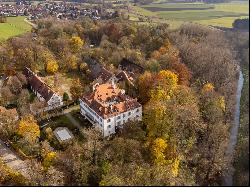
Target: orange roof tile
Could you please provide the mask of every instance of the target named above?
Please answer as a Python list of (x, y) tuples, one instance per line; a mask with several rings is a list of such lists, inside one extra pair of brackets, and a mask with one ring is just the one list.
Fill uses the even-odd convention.
[(88, 95), (87, 95), (82, 98), (85, 103), (87, 103), (89, 107), (95, 111), (96, 113), (104, 118), (106, 118), (120, 114), (130, 110), (141, 106), (141, 104), (137, 102), (137, 99), (134, 99), (125, 94), (125, 91), (120, 89), (116, 87), (111, 84), (102, 84), (96, 86), (94, 91)]

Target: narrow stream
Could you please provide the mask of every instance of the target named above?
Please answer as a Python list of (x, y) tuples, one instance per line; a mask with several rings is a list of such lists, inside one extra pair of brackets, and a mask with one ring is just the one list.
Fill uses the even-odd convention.
[(244, 79), (243, 76), (242, 71), (240, 71), (238, 82), (236, 97), (236, 104), (234, 120), (233, 126), (231, 127), (230, 134), (230, 138), (228, 147), (226, 153), (231, 162), (230, 167), (229, 165), (229, 170), (228, 172), (224, 174), (224, 178), (223, 185), (226, 186), (231, 186), (233, 185), (233, 181), (234, 169), (232, 165), (234, 149), (237, 142), (238, 128), (239, 128), (240, 120), (240, 105), (241, 93), (243, 86)]

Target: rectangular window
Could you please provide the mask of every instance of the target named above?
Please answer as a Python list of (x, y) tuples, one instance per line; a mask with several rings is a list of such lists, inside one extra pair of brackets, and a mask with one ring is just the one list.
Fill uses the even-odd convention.
[(118, 116), (117, 119), (121, 119), (121, 116)]
[(139, 112), (139, 108), (135, 111), (138, 112)]
[(111, 125), (108, 125), (108, 128), (111, 128)]
[(128, 115), (129, 117), (131, 114), (131, 112), (129, 112)]
[(108, 119), (107, 118), (107, 122), (110, 122), (112, 120)]
[(127, 115), (123, 114), (123, 118), (125, 118), (125, 116)]

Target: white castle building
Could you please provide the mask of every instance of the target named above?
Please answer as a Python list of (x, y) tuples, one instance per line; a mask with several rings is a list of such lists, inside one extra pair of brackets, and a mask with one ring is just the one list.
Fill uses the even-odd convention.
[(99, 85), (98, 82), (93, 88), (93, 92), (83, 97), (80, 101), (80, 111), (82, 115), (86, 118), (94, 125), (98, 127), (102, 132), (104, 137), (108, 136), (115, 133), (117, 128), (120, 128), (124, 124), (129, 121), (142, 120), (142, 106), (137, 100), (130, 97), (125, 94), (125, 90), (120, 89), (116, 87), (115, 83), (108, 83)]

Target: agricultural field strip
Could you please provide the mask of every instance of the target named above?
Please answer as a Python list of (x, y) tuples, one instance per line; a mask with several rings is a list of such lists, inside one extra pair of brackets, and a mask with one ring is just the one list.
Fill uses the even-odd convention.
[[(248, 1), (243, 2), (239, 2), (226, 3), (214, 4), (209, 4), (211, 5), (200, 3), (174, 3), (176, 4), (167, 3), (144, 5), (140, 7), (135, 5), (132, 9), (135, 13), (134, 15), (148, 16), (152, 18), (155, 17), (166, 19), (166, 21), (177, 22), (180, 24), (184, 21), (193, 21), (201, 24), (219, 26), (232, 27), (233, 21), (237, 18), (245, 18), (249, 17), (249, 12), (248, 14), (249, 8)], [(174, 10), (179, 7), (178, 11), (150, 11), (151, 7), (156, 8), (163, 8), (167, 9), (171, 8)], [(185, 10), (184, 8), (191, 8), (195, 8), (196, 6), (197, 10)], [(209, 9), (205, 10), (205, 9), (210, 7), (214, 7), (213, 9)], [(204, 10), (200, 10), (197, 8), (204, 8)], [(179, 10), (182, 8), (184, 10)], [(175, 25), (177, 24), (172, 24)]]

